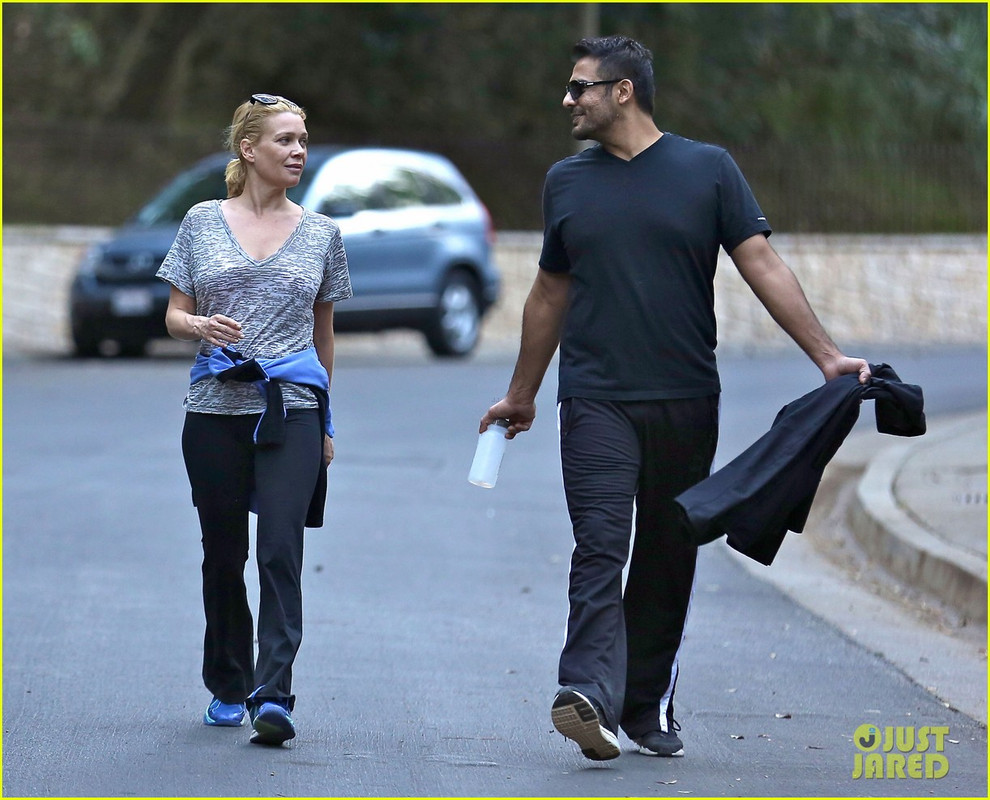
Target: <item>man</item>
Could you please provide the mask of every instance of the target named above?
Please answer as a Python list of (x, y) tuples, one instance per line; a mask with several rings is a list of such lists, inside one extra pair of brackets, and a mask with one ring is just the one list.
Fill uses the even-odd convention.
[[(538, 273), (524, 308), (520, 352), (506, 397), (492, 406), (481, 420), (481, 431), (496, 419), (509, 419), (508, 439), (530, 428), (536, 415), (535, 397), (555, 350), (560, 346), (558, 397), (563, 481), (575, 542), (569, 578), (569, 617), (551, 716), (557, 731), (576, 742), (588, 759), (605, 760), (620, 755), (617, 734), (620, 726), (645, 755), (683, 756), (673, 704), (680, 646), (692, 590), (697, 552), (678, 529), (673, 497), (708, 476), (717, 441), (719, 381), (714, 352), (716, 341), (713, 282), (719, 246), (724, 247), (767, 310), (828, 378), (856, 372), (865, 383), (871, 375), (866, 361), (843, 356), (819, 323), (795, 277), (767, 242), (771, 230), (739, 169), (725, 150), (660, 131), (654, 123), (652, 54), (628, 37), (611, 36), (579, 41), (563, 105), (570, 112), (573, 138), (599, 144), (556, 164), (548, 171), (544, 191), (544, 241)], [(624, 596), (621, 575), (629, 553), (635, 506), (635, 540)]]

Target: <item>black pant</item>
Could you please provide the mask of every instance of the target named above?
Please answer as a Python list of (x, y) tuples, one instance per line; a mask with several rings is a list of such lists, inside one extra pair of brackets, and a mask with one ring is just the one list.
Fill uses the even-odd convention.
[[(600, 401), (575, 398), (562, 401), (560, 411), (563, 481), (575, 542), (569, 578), (569, 613), (566, 639), (559, 663), (559, 684), (575, 687), (600, 704), (609, 727), (616, 732), (619, 724), (632, 739), (658, 728), (661, 716), (672, 720), (679, 651), (692, 592), (697, 552), (680, 530), (674, 497), (709, 475), (718, 435), (718, 396), (690, 399), (625, 402)], [(635, 506), (635, 541), (623, 597), (622, 572), (628, 558)]]
[[(203, 678), (207, 688), (224, 703), (243, 703), (255, 689), (259, 689), (253, 701), (278, 700), (292, 708), (295, 700), (291, 693), (292, 665), (302, 638), (301, 572), (303, 557), (304, 521), (322, 463), (322, 433), (317, 409), (288, 410), (285, 441), (281, 445), (258, 447), (252, 437), (260, 415), (226, 415), (187, 413), (182, 436), (183, 454), (200, 520), (204, 555), (202, 567), (206, 629), (204, 641)], [(243, 575), (249, 547), (248, 515), (253, 495), (257, 512), (257, 558), (260, 586), (258, 622), (258, 658), (255, 666), (253, 622)]]

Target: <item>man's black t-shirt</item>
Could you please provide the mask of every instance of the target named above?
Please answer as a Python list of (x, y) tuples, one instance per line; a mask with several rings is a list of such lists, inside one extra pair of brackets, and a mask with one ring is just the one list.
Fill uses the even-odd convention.
[(724, 149), (667, 133), (629, 162), (614, 156), (598, 145), (555, 164), (547, 173), (543, 201), (545, 229), (540, 267), (551, 272), (567, 272), (572, 278), (568, 309), (561, 334), (558, 400), (573, 397), (607, 400), (673, 399), (709, 396), (720, 391), (715, 355), (714, 278), (719, 246), (730, 252), (747, 238), (771, 230), (739, 168)]

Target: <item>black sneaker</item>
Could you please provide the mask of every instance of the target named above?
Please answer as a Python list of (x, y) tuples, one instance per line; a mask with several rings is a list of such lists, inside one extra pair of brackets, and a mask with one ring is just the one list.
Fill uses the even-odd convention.
[(667, 731), (656, 730), (649, 732), (641, 737), (634, 739), (635, 743), (639, 746), (639, 753), (646, 755), (668, 757), (680, 757), (684, 755), (683, 743), (675, 733), (681, 729), (676, 721), (671, 721)]
[(251, 720), (254, 731), (249, 739), (253, 743), (268, 745), (279, 745), (288, 740), (294, 738), (296, 734), (293, 721), (287, 708), (277, 702), (265, 702), (251, 711)]
[(552, 704), (551, 717), (554, 726), (558, 732), (577, 743), (585, 757), (591, 760), (601, 761), (617, 758), (621, 753), (616, 735), (603, 725), (598, 711), (591, 701), (573, 688), (566, 687), (559, 690)]

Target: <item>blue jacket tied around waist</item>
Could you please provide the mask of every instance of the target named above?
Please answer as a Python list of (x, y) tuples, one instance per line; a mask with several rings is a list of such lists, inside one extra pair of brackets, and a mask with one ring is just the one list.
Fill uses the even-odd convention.
[[(280, 384), (285, 381), (311, 389), (317, 401), (323, 430), (330, 436), (334, 435), (329, 395), (329, 377), (313, 348), (276, 359), (248, 358), (228, 348), (214, 348), (208, 357), (198, 353), (190, 374), (190, 384), (212, 377), (224, 382), (231, 380), (252, 383), (266, 401), (266, 409), (262, 414), (254, 432), (254, 441), (258, 446), (277, 445), (284, 442), (286, 412)], [(305, 524), (309, 528), (322, 527), (327, 488), (326, 468), (320, 468)], [(257, 511), (252, 497), (252, 511)]]
[(214, 376), (223, 383), (230, 380), (253, 383), (267, 404), (255, 432), (255, 443), (260, 444), (277, 444), (284, 441), (284, 426), (285, 412), (280, 383), (286, 381), (311, 388), (320, 407), (324, 429), (331, 438), (334, 434), (329, 396), (329, 378), (317, 355), (315, 347), (283, 357), (272, 359), (247, 358), (229, 348), (214, 348), (209, 357), (198, 354), (190, 374), (190, 384)]

